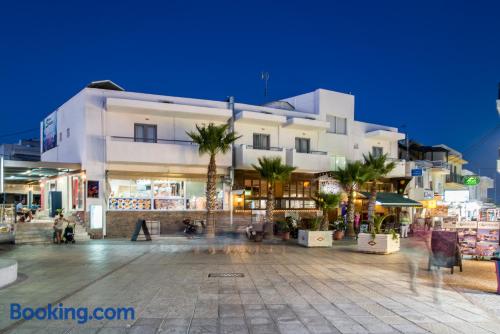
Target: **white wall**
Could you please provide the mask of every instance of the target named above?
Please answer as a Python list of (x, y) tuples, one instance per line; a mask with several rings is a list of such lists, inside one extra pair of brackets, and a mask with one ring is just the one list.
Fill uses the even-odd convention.
[[(41, 160), (44, 161), (74, 163), (80, 163), (83, 159), (83, 152), (85, 132), (85, 119), (84, 115), (85, 101), (85, 89), (71, 98), (56, 110), (57, 118), (57, 147), (42, 153)], [(67, 129), (70, 129), (70, 136), (67, 138)]]

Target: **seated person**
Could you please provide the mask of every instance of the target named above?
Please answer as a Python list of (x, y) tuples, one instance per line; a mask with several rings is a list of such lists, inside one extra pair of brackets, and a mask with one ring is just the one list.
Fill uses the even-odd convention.
[(29, 222), (32, 220), (33, 216), (31, 210), (23, 208), (26, 202), (24, 198), (23, 200), (16, 205), (16, 213), (21, 216), (21, 221), (24, 222)]

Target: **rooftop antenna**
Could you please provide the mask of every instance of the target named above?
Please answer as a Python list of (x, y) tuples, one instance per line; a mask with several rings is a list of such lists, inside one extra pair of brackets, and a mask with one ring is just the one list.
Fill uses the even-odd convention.
[(265, 84), (264, 92), (264, 96), (267, 97), (268, 95), (268, 81), (270, 76), (268, 72), (264, 71), (262, 71), (261, 74), (261, 80), (263, 80)]

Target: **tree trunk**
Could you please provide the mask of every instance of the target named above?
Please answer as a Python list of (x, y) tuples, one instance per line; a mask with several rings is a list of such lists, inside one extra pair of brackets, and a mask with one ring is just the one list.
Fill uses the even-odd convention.
[(329, 227), (328, 210), (329, 209), (325, 209), (327, 208), (323, 209), (323, 215), (321, 224), (320, 229), (322, 231), (328, 231)]
[(348, 194), (347, 215), (347, 230), (346, 235), (351, 238), (355, 238), (356, 235), (354, 229), (354, 209), (355, 211), (354, 202), (354, 196), (355, 192), (353, 188), (352, 190), (350, 190)]
[(375, 212), (376, 198), (377, 192), (376, 181), (374, 180), (371, 185), (370, 190), (370, 194), (368, 206), (368, 213), (369, 231), (372, 232), (374, 228), (374, 218)]
[(207, 236), (211, 237), (215, 236), (215, 220), (213, 215), (216, 208), (216, 166), (215, 155), (210, 155), (210, 161), (208, 166), (207, 179), (206, 199), (207, 217)]
[(273, 222), (273, 216), (275, 204), (274, 199), (274, 186), (270, 181), (269, 183), (266, 204), (266, 222), (272, 224)]

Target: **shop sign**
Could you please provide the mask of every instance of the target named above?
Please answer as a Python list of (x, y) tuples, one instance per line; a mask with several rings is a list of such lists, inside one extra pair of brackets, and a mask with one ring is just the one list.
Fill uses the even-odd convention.
[(467, 176), (463, 176), (463, 184), (469, 186), (475, 186), (479, 184), (480, 182), (480, 177), (475, 175), (469, 175)]
[(424, 190), (424, 192), (423, 196), (425, 200), (433, 200), (434, 198), (434, 192), (431, 190)]
[(479, 221), (481, 222), (478, 222), (478, 228), (483, 229), (499, 229), (500, 222), (483, 221)]
[(422, 176), (423, 174), (423, 170), (420, 168), (414, 168), (416, 169), (411, 169), (411, 176)]
[(455, 228), (469, 228), (476, 229), (478, 226), (478, 222), (474, 221), (457, 221), (455, 226), (457, 227)]
[(42, 130), (42, 152), (47, 151), (57, 146), (57, 112), (53, 112), (44, 119), (41, 124)]

